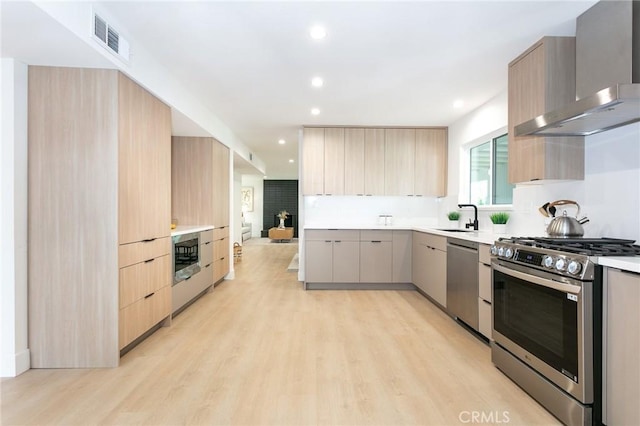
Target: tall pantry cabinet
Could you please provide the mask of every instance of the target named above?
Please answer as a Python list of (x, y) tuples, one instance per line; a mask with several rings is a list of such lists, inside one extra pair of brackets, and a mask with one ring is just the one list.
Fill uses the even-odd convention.
[(170, 108), (116, 70), (62, 68), (31, 66), (29, 70), (29, 117), (28, 132), (29, 154), (28, 219), (29, 344), (32, 368), (89, 368), (118, 366), (121, 349), (164, 320), (168, 321), (171, 306), (170, 217), (171, 129)]

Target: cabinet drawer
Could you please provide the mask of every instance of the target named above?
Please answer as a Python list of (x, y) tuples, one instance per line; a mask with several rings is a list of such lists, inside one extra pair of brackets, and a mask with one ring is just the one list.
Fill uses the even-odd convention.
[(479, 297), (491, 303), (492, 301), (492, 288), (491, 267), (482, 263), (478, 263), (478, 269)]
[(326, 230), (305, 230), (305, 238), (310, 241), (334, 241), (338, 240), (345, 241), (360, 241), (360, 230)]
[(214, 235), (213, 228), (212, 230), (202, 231), (200, 233), (200, 244), (213, 241), (213, 233)]
[(165, 255), (146, 262), (142, 262), (125, 268), (121, 268), (119, 272), (119, 305), (121, 309), (139, 300), (165, 286), (170, 286), (171, 282), (171, 256)]
[(217, 260), (228, 257), (230, 248), (229, 247), (229, 241), (228, 237), (223, 239), (213, 241), (213, 260)]
[(119, 349), (123, 348), (158, 323), (164, 318), (169, 316), (171, 307), (171, 287), (167, 286), (160, 289), (154, 293), (120, 310), (119, 327)]
[(214, 247), (215, 243), (212, 241), (210, 241), (200, 245), (200, 266), (204, 266), (213, 262), (214, 258)]
[(428, 246), (434, 248), (438, 249), (442, 251), (447, 251), (447, 238), (442, 236), (421, 232), (414, 232), (413, 237), (415, 243)]
[(216, 228), (212, 230), (213, 232), (213, 240), (219, 240), (223, 238), (228, 238), (229, 234), (229, 228), (225, 226), (225, 227)]
[(491, 304), (484, 300), (478, 297), (479, 326), (478, 331), (486, 337), (492, 341), (492, 325)]
[(119, 245), (119, 268), (123, 268), (128, 266), (171, 253), (171, 240), (169, 236), (164, 238), (159, 238), (152, 241), (142, 242), (137, 242), (126, 244)]
[(479, 247), (479, 262), (489, 265), (491, 264), (490, 245), (484, 244), (480, 244)]
[(392, 235), (393, 237), (392, 231), (382, 230), (360, 230), (360, 241), (392, 241)]

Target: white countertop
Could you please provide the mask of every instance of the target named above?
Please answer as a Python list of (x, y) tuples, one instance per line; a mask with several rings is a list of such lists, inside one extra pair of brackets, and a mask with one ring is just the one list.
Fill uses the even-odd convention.
[(606, 257), (598, 257), (597, 263), (603, 266), (618, 268), (622, 270), (631, 272), (640, 273), (640, 256), (628, 257), (604, 256)]
[(214, 229), (214, 225), (181, 225), (176, 227), (176, 228), (172, 230), (171, 235), (172, 236), (180, 235), (189, 233), (205, 231), (209, 230)]

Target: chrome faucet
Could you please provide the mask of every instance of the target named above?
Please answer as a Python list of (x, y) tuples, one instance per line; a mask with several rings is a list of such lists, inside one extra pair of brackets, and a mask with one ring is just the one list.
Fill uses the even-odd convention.
[(473, 227), (473, 229), (477, 231), (479, 226), (478, 219), (478, 209), (476, 205), (472, 204), (458, 204), (459, 209), (460, 208), (465, 207), (473, 207), (474, 209), (474, 218), (473, 222), (469, 221), (470, 222), (465, 224), (465, 228), (469, 228)]

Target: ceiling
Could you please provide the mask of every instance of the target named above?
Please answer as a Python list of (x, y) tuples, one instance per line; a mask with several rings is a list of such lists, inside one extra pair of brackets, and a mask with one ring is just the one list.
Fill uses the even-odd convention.
[[(216, 115), (265, 163), (267, 178), (296, 179), (298, 171), (298, 134), (302, 125), (425, 126), (447, 126), (506, 89), (508, 63), (544, 35), (574, 35), (576, 17), (596, 1), (569, 1), (504, 1), (342, 2), (210, 1), (188, 2), (180, 1), (102, 2), (95, 5), (115, 18), (119, 32), (129, 40), (134, 62), (136, 46), (141, 46), (197, 96)], [(31, 63), (61, 62), (81, 67), (91, 48), (85, 44), (65, 44), (72, 35), (46, 21), (48, 17), (36, 7), (23, 4), (7, 8), (8, 2), (2, 0), (2, 54)], [(314, 24), (324, 24), (328, 36), (320, 41), (312, 40), (307, 31)], [(190, 131), (189, 119), (182, 116), (174, 126), (183, 134)], [(325, 80), (322, 88), (311, 87), (310, 79), (319, 75)], [(79, 45), (77, 49), (64, 49), (61, 56), (51, 46)], [(86, 66), (102, 66), (99, 58), (90, 61)], [(464, 100), (464, 107), (453, 108), (454, 100)], [(321, 112), (315, 117), (309, 113), (316, 106)], [(285, 139), (287, 144), (279, 145), (278, 139)]]

